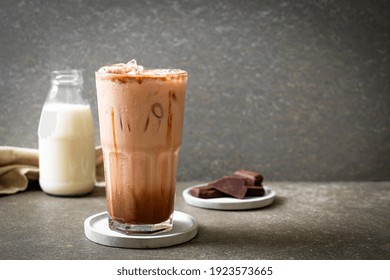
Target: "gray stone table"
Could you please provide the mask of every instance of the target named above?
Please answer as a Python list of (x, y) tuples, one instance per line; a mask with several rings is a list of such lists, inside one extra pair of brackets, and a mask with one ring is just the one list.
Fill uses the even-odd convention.
[(199, 234), (192, 240), (183, 244), (161, 249), (125, 249), (102, 246), (89, 241), (84, 235), (83, 224), (84, 220), (91, 215), (105, 210), (105, 197), (104, 188), (96, 188), (90, 195), (79, 198), (59, 198), (44, 194), (37, 185), (31, 184), (27, 191), (13, 195), (0, 196), (0, 259), (390, 259), (390, 182), (360, 182), (306, 183), (271, 182), (267, 184), (276, 191), (277, 195), (273, 205), (262, 209), (239, 211), (222, 211), (197, 208), (186, 204), (181, 195), (181, 190), (198, 182), (178, 183), (176, 210), (183, 211), (195, 217), (199, 223)]

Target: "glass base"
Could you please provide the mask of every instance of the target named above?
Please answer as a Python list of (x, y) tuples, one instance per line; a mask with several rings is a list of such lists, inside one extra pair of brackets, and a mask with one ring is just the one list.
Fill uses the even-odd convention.
[(115, 221), (109, 216), (108, 220), (109, 226), (110, 229), (116, 231), (126, 234), (137, 234), (142, 233), (149, 234), (165, 232), (172, 230), (173, 226), (173, 215), (171, 215), (169, 219), (163, 222), (155, 224), (129, 224), (125, 223), (125, 224)]

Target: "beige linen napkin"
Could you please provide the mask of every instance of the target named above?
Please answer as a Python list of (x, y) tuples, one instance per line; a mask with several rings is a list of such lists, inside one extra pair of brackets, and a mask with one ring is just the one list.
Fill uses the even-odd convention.
[[(23, 148), (7, 146), (0, 146), (0, 194), (12, 194), (17, 192), (26, 190), (29, 180), (39, 180), (39, 153), (37, 149)], [(96, 147), (96, 186), (104, 186), (104, 178), (103, 159), (101, 147)]]

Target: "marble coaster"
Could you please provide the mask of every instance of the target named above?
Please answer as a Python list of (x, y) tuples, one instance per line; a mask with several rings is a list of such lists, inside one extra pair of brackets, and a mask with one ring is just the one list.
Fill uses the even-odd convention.
[(87, 218), (84, 223), (84, 230), (87, 238), (92, 241), (99, 244), (113, 247), (132, 248), (158, 248), (171, 246), (183, 243), (192, 239), (196, 236), (198, 229), (198, 224), (194, 217), (179, 211), (174, 211), (173, 216), (173, 227), (171, 231), (151, 234), (137, 234), (127, 235), (110, 229), (108, 225), (108, 216), (107, 212), (98, 213)]
[(208, 185), (206, 184), (200, 184), (188, 188), (184, 190), (182, 194), (185, 201), (190, 205), (202, 208), (221, 210), (243, 210), (261, 208), (269, 205), (273, 203), (276, 192), (269, 187), (265, 186), (264, 185), (265, 195), (260, 197), (246, 197), (242, 199), (238, 199), (233, 197), (227, 197), (211, 198), (207, 199), (195, 197), (191, 195), (190, 190), (195, 187), (200, 187)]

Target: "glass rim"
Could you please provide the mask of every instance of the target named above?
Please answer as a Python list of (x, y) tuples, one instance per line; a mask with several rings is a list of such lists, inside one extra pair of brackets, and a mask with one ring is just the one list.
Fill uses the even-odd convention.
[[(144, 81), (158, 81), (162, 82), (169, 81), (187, 81), (189, 75), (187, 71), (179, 69), (174, 69), (178, 72), (165, 72), (161, 74), (156, 74), (152, 72), (159, 69), (144, 69), (142, 73), (108, 73), (96, 71), (95, 74), (95, 79), (103, 81), (105, 80), (114, 82), (118, 81), (122, 83), (125, 83), (129, 81), (137, 81), (140, 85)], [(167, 70), (166, 68), (162, 70)]]

